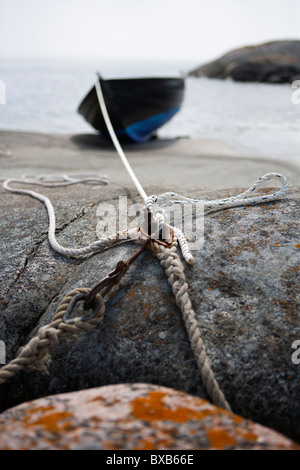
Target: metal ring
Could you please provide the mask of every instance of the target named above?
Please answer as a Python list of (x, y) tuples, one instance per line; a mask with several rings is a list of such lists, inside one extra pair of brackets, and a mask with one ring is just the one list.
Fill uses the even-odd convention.
[(74, 318), (69, 318), (72, 313), (76, 304), (80, 301), (82, 301), (86, 299), (87, 295), (86, 293), (79, 293), (74, 296), (71, 300), (62, 319), (63, 322), (67, 324), (74, 324), (78, 322), (85, 322), (90, 320), (94, 318), (99, 315), (100, 305), (98, 300), (96, 296), (93, 300), (92, 309), (92, 313), (89, 315), (82, 316), (78, 316)]

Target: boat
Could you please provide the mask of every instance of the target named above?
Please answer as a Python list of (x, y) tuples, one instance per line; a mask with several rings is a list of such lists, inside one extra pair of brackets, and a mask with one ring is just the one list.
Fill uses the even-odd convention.
[[(184, 79), (179, 77), (147, 78), (104, 79), (98, 76), (106, 106), (112, 125), (117, 136), (121, 140), (125, 140), (138, 143), (145, 142), (156, 136), (156, 130), (166, 123), (179, 111), (183, 101), (185, 84)], [(95, 86), (94, 85), (79, 105), (78, 111), (92, 127), (101, 133), (105, 138), (109, 138), (109, 134), (102, 114), (97, 95)]]

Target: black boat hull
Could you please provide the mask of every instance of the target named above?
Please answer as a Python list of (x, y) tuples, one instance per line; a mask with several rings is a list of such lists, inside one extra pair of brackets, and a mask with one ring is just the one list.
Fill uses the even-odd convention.
[[(106, 80), (100, 79), (101, 87), (110, 119), (117, 135), (122, 140), (130, 140), (136, 142), (143, 142), (148, 140), (154, 135), (155, 131), (171, 119), (180, 110), (184, 95), (184, 78), (135, 78), (133, 79), (122, 79)], [(98, 100), (96, 90), (94, 86), (80, 104), (78, 111), (95, 129), (101, 132), (104, 136), (108, 136), (108, 132), (102, 114)]]

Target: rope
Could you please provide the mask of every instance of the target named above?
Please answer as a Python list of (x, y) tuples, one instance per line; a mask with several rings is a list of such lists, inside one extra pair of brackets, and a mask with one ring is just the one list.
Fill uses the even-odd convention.
[(46, 180), (46, 175), (42, 175), (35, 178), (27, 178), (7, 179), (3, 184), (4, 189), (14, 193), (23, 194), (28, 195), (44, 203), (48, 213), (49, 224), (48, 229), (48, 239), (51, 246), (56, 252), (68, 257), (84, 257), (117, 244), (118, 243), (127, 241), (136, 236), (136, 230), (134, 229), (130, 231), (126, 230), (121, 231), (112, 236), (95, 241), (86, 247), (78, 248), (71, 248), (62, 246), (57, 240), (55, 235), (56, 227), (56, 220), (54, 208), (49, 198), (41, 194), (31, 190), (10, 187), (10, 183), (16, 183), (29, 184), (50, 187), (54, 187), (67, 186), (82, 183), (106, 184), (106, 179), (103, 177), (96, 177), (72, 178), (66, 175), (61, 177), (51, 176)]
[[(274, 201), (279, 199), (285, 195), (288, 189), (288, 183), (286, 177), (281, 174), (273, 172), (266, 174), (261, 177), (248, 189), (244, 192), (240, 194), (226, 198), (213, 200), (197, 199), (188, 198), (173, 192), (167, 192), (157, 196), (153, 195), (147, 198), (145, 205), (147, 208), (151, 209), (153, 204), (157, 204), (162, 207), (174, 204), (180, 204), (203, 205), (205, 210), (216, 210), (230, 208), (245, 205), (252, 205)], [(281, 181), (281, 185), (280, 189), (271, 194), (266, 194), (262, 196), (257, 196), (251, 197), (252, 194), (257, 191), (258, 188), (263, 185), (271, 179), (279, 180)]]
[[(145, 207), (152, 211), (155, 205), (159, 206), (159, 213), (161, 218), (165, 220), (165, 211), (164, 207), (178, 204), (182, 205), (187, 204), (194, 206), (202, 206), (204, 210), (211, 212), (228, 208), (265, 203), (281, 199), (286, 193), (288, 189), (288, 183), (286, 177), (281, 174), (273, 172), (266, 174), (258, 179), (249, 189), (237, 195), (221, 199), (211, 200), (188, 198), (173, 192), (166, 192), (159, 196), (153, 195), (149, 196), (145, 203)], [(185, 261), (189, 264), (195, 264), (195, 260), (189, 249), (186, 237), (178, 228), (172, 227), (177, 237)], [(273, 179), (281, 181), (281, 187), (273, 193), (269, 194), (252, 196), (254, 192), (257, 192), (258, 188), (263, 185), (271, 179)]]
[(63, 317), (66, 312), (68, 306), (73, 297), (78, 294), (87, 294), (91, 290), (87, 288), (78, 288), (68, 293), (60, 303), (51, 323), (40, 328), (35, 336), (25, 346), (20, 349), (16, 357), (10, 362), (0, 369), (0, 384), (2, 384), (12, 377), (18, 372), (27, 366), (31, 367), (37, 364), (37, 368), (46, 370), (46, 364), (49, 360), (48, 354), (49, 350), (58, 344), (59, 340), (63, 337), (81, 333), (83, 331), (87, 331), (95, 327), (102, 319), (104, 314), (105, 308), (103, 300), (100, 294), (97, 294), (97, 299), (100, 306), (99, 312), (97, 316), (83, 322), (78, 321), (72, 324), (63, 322)]
[(200, 371), (203, 383), (209, 396), (215, 405), (222, 407), (230, 411), (230, 407), (221, 390), (215, 377), (206, 353), (205, 346), (201, 337), (195, 313), (192, 307), (188, 292), (188, 285), (185, 279), (184, 268), (180, 260), (176, 250), (176, 241), (171, 248), (167, 248), (162, 245), (155, 243), (156, 255), (166, 272), (169, 284), (175, 297), (177, 306), (180, 308), (184, 321), (188, 336), (198, 367)]
[[(184, 259), (190, 264), (194, 264), (194, 259), (189, 250), (185, 235), (177, 227), (171, 227), (176, 235), (171, 248), (154, 241), (151, 244), (166, 273), (178, 306), (181, 311), (192, 349), (205, 387), (214, 404), (230, 411), (230, 407), (223, 394), (215, 377), (208, 359), (195, 314), (188, 293), (188, 285), (185, 279), (184, 268), (176, 251), (177, 243), (180, 245)], [(269, 173), (261, 177), (246, 191), (238, 195), (212, 201), (188, 198), (173, 192), (166, 192), (159, 196), (152, 195), (148, 197), (132, 169), (119, 143), (111, 123), (106, 107), (99, 79), (95, 85), (98, 101), (107, 127), (118, 154), (135, 185), (145, 204), (145, 209), (152, 210), (154, 204), (159, 204), (160, 210), (155, 220), (161, 230), (165, 222), (165, 212), (163, 207), (175, 204), (182, 204), (203, 205), (205, 210), (211, 211), (244, 205), (251, 205), (273, 201), (279, 199), (284, 196), (288, 188), (287, 178), (278, 173)], [(97, 299), (101, 307), (96, 316), (84, 321), (64, 322), (63, 318), (73, 297), (78, 294), (90, 292), (92, 290), (79, 288), (67, 294), (61, 302), (51, 323), (39, 329), (37, 336), (31, 339), (28, 344), (19, 351), (16, 358), (0, 370), (0, 385), (26, 366), (37, 365), (44, 368), (48, 358), (48, 350), (55, 346), (63, 335), (68, 335), (91, 329), (103, 318), (105, 307), (101, 295), (97, 293)], [(126, 242), (125, 235), (134, 234), (143, 239), (138, 228), (130, 232), (126, 230), (110, 238), (98, 240), (83, 248), (74, 249), (64, 247), (57, 242), (55, 235), (56, 222), (54, 209), (50, 200), (45, 196), (31, 190), (19, 189), (10, 187), (9, 183), (23, 183), (54, 187), (80, 183), (89, 183), (106, 184), (106, 180), (102, 177), (92, 177), (73, 178), (66, 176), (59, 179), (42, 175), (37, 179), (31, 178), (9, 179), (3, 183), (4, 189), (15, 193), (26, 194), (43, 202), (47, 209), (49, 221), (48, 237), (50, 244), (54, 250), (66, 256), (77, 256), (81, 257), (115, 244), (121, 240)], [(272, 194), (251, 196), (257, 189), (271, 179), (281, 180), (281, 188)]]
[(102, 113), (106, 125), (116, 150), (122, 161), (125, 167), (143, 200), (146, 201), (147, 195), (131, 167), (126, 156), (125, 155), (115, 133), (108, 114), (100, 83), (100, 79), (96, 81), (95, 86), (96, 91), (99, 103)]

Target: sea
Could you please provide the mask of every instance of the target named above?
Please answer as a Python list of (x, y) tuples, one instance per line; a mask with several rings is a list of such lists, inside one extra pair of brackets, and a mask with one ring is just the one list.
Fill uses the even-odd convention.
[[(252, 157), (291, 160), (300, 160), (300, 93), (297, 84), (275, 84), (241, 83), (225, 80), (187, 77), (185, 83), (185, 96), (180, 112), (158, 132), (158, 138), (173, 138), (177, 137), (207, 139), (215, 139), (226, 142)], [(190, 70), (202, 63), (189, 61), (119, 60), (101, 59), (97, 60), (1, 60), (0, 65), (0, 129), (28, 131), (32, 132), (73, 134), (96, 132), (77, 112), (78, 105), (93, 85), (99, 72), (103, 78), (112, 78), (186, 76)]]

